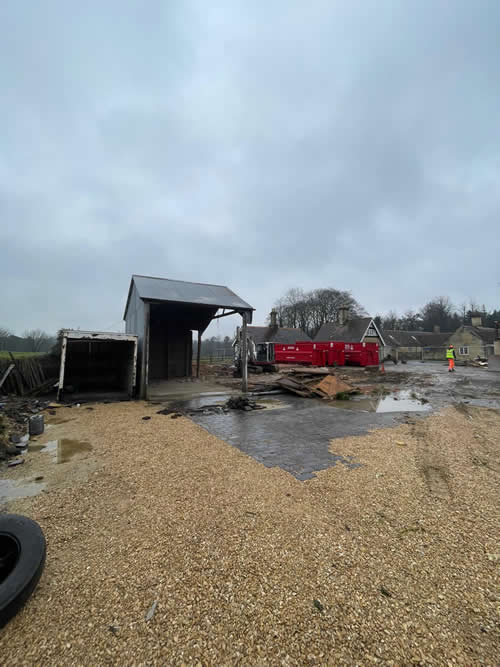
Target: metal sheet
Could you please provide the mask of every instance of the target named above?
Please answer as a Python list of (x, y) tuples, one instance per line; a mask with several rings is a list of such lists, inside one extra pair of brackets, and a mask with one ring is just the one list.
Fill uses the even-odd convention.
[(228, 288), (224, 286), (189, 282), (159, 278), (133, 275), (132, 280), (141, 299), (187, 303), (199, 305), (216, 306), (222, 308), (229, 308), (239, 310), (254, 311), (252, 307)]

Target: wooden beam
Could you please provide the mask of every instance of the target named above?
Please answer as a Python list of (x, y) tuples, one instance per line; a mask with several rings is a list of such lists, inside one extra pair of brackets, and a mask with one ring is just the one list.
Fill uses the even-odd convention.
[(11, 361), (14, 365), (19, 378), (19, 382), (20, 394), (24, 395), (25, 392), (24, 385), (26, 386), (26, 389), (28, 389), (28, 383), (23, 373), (17, 363), (12, 353), (9, 350), (9, 354)]
[(147, 392), (149, 376), (149, 352), (150, 344), (149, 346), (150, 330), (150, 306), (148, 302), (144, 302), (144, 330), (142, 350), (141, 373), (140, 398), (147, 399)]
[(200, 366), (201, 346), (201, 332), (202, 331), (198, 330), (197, 349), (197, 358), (196, 373), (196, 377), (199, 378), (200, 376)]
[(63, 391), (64, 386), (65, 368), (66, 358), (67, 342), (67, 337), (63, 335), (61, 343), (61, 351), (60, 368), (58, 388), (57, 395), (57, 401), (59, 401)]
[(218, 319), (222, 317), (224, 317), (235, 314), (238, 314), (238, 311), (233, 310), (228, 312), (223, 312), (222, 314), (214, 316), (212, 319)]
[(9, 375), (10, 373), (15, 367), (14, 363), (11, 363), (7, 368), (4, 373), (1, 379), (0, 380), (0, 388), (2, 387), (5, 381)]
[(248, 354), (247, 341), (247, 322), (246, 320), (247, 316), (246, 312), (241, 313), (242, 319), (242, 329), (241, 336), (242, 334), (241, 347), (241, 364), (242, 386), (242, 392), (247, 394), (248, 388)]

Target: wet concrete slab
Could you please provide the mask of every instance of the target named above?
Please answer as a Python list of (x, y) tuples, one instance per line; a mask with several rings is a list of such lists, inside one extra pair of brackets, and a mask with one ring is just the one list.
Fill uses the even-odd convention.
[(152, 381), (148, 386), (147, 394), (150, 401), (180, 399), (188, 399), (196, 397), (206, 397), (219, 395), (228, 393), (228, 389), (222, 385), (215, 382), (210, 382), (193, 378), (183, 378), (163, 381)]
[[(52, 454), (51, 455), (53, 463), (59, 464), (66, 463), (78, 454), (83, 454), (92, 451), (92, 447), (89, 442), (65, 438), (49, 441), (40, 447), (39, 451)], [(36, 447), (31, 448), (36, 451)]]
[(45, 483), (23, 479), (19, 480), (0, 479), (0, 506), (8, 501), (15, 500), (37, 495), (45, 489), (46, 485)]
[(427, 399), (418, 396), (416, 392), (410, 389), (394, 391), (386, 396), (362, 395), (354, 396), (349, 400), (340, 400), (332, 401), (329, 405), (347, 410), (381, 413), (393, 413), (402, 412), (406, 413), (415, 412), (429, 412), (432, 408)]
[[(405, 420), (405, 413), (371, 413), (363, 411), (354, 413), (350, 410), (332, 407), (314, 399), (306, 399), (284, 394), (279, 397), (282, 408), (244, 412), (238, 410), (230, 411), (226, 414), (193, 414), (190, 418), (213, 434), (239, 449), (267, 467), (280, 467), (301, 481), (313, 478), (316, 472), (340, 464), (352, 469), (361, 465), (358, 461), (330, 452), (330, 440), (341, 437), (366, 434), (371, 428), (395, 425)], [(188, 402), (184, 403), (176, 402), (177, 409), (187, 410), (200, 407), (199, 401), (195, 406)]]

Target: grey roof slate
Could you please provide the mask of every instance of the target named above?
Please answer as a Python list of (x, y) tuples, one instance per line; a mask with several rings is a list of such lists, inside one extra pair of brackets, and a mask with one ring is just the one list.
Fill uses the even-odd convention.
[(391, 330), (384, 330), (384, 339), (387, 345), (391, 345), (397, 347), (438, 347), (446, 344), (453, 332), (431, 332), (413, 331)]
[(446, 345), (453, 332), (415, 332), (415, 336), (421, 341), (423, 347), (438, 347)]
[(354, 318), (348, 321), (345, 325), (341, 326), (336, 323), (326, 323), (322, 325), (314, 339), (316, 341), (329, 341), (360, 342), (369, 326), (373, 321), (371, 317), (363, 317), (361, 318)]
[(464, 329), (469, 331), (480, 338), (484, 342), (488, 344), (493, 344), (496, 338), (496, 328), (482, 327), (465, 326)]
[(293, 344), (300, 341), (311, 341), (311, 338), (299, 328), (274, 327), (268, 326), (247, 326), (247, 330), (248, 336), (252, 338), (256, 344), (257, 343), (272, 342), (282, 344)]
[(135, 284), (139, 297), (144, 300), (153, 300), (211, 306), (252, 312), (254, 308), (225, 286), (189, 282), (162, 278), (143, 276), (133, 274), (131, 280), (125, 313), (126, 314), (133, 284)]

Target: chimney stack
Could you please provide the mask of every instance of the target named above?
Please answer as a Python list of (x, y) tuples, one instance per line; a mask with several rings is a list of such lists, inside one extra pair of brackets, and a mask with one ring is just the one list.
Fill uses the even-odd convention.
[(475, 317), (471, 317), (471, 325), (474, 327), (481, 327), (482, 325), (482, 318), (479, 316), (473, 316)]
[(340, 326), (344, 326), (347, 322), (348, 320), (349, 308), (345, 306), (341, 306), (338, 311), (338, 321)]
[(270, 316), (270, 326), (273, 328), (277, 328), (277, 314), (275, 309), (274, 307), (271, 311)]
[(440, 325), (434, 325), (433, 330), (434, 333), (440, 333)]

